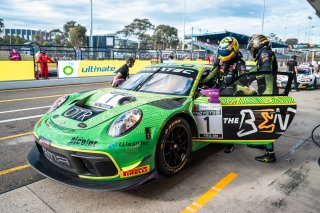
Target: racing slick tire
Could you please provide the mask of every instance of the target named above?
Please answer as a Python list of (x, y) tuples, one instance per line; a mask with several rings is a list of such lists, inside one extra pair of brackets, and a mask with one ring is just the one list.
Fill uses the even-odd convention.
[(156, 152), (156, 164), (158, 172), (166, 176), (171, 176), (180, 171), (186, 164), (192, 150), (192, 136), (190, 127), (188, 123), (185, 119), (178, 117), (170, 120), (165, 126), (161, 134), (157, 145)]

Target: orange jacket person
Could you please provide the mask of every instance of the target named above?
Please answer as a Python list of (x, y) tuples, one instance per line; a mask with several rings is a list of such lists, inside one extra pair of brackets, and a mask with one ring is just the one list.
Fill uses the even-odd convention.
[(37, 62), (40, 64), (41, 76), (43, 79), (48, 79), (48, 61), (54, 63), (54, 60), (52, 59), (47, 55), (45, 50), (41, 50), (41, 52), (37, 59)]

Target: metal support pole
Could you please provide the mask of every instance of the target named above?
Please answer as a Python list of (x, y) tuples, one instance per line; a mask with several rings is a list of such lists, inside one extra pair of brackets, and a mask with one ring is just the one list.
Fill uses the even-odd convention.
[(264, 1), (263, 10), (262, 23), (262, 35), (264, 32), (264, 22), (265, 8), (265, 0)]
[(184, 10), (183, 25), (183, 39), (182, 46), (182, 50), (184, 50), (185, 42), (185, 26), (186, 12), (186, 0), (184, 0)]

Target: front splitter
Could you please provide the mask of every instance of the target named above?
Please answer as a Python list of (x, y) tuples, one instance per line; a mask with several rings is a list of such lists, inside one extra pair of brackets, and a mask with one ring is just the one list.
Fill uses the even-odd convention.
[(98, 180), (98, 181), (79, 178), (79, 176), (75, 174), (62, 169), (54, 165), (49, 161), (48, 161), (44, 155), (40, 153), (35, 144), (30, 151), (27, 157), (28, 162), (34, 169), (43, 175), (49, 178), (66, 185), (82, 189), (93, 191), (116, 191), (127, 190), (139, 187), (143, 185), (159, 178), (158, 173), (155, 171), (151, 173), (145, 174), (133, 179), (117, 181), (104, 181)]

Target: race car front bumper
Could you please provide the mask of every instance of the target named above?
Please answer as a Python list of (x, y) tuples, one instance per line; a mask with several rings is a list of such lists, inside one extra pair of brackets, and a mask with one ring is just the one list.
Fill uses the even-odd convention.
[(31, 166), (36, 170), (43, 175), (47, 177), (63, 184), (78, 188), (89, 190), (109, 191), (128, 190), (134, 188), (136, 188), (151, 182), (159, 178), (157, 171), (150, 173), (145, 174), (132, 179), (124, 180), (106, 181), (85, 179), (81, 178), (76, 174), (66, 170), (58, 167), (48, 160), (43, 153), (40, 153), (36, 145), (34, 145), (28, 154), (27, 159)]

